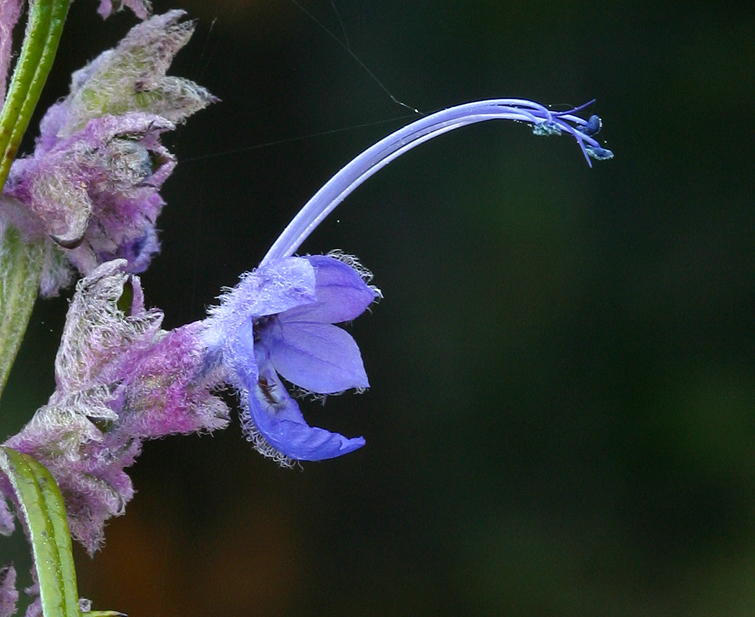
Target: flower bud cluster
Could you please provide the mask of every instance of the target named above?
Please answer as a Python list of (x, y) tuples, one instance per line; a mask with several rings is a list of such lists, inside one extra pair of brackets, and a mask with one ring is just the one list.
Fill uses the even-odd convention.
[[(98, 265), (114, 258), (126, 259), (128, 272), (143, 272), (160, 248), (155, 225), (164, 203), (158, 191), (174, 169), (175, 157), (160, 144), (160, 135), (216, 100), (208, 91), (186, 79), (165, 75), (175, 54), (189, 41), (194, 23), (182, 21), (184, 13), (178, 10), (154, 17), (133, 28), (115, 49), (104, 52), (87, 66), (74, 73), (69, 95), (48, 110), (42, 121), (34, 155), (15, 160), (0, 200), (0, 224), (11, 224), (30, 238), (40, 238), (62, 253), (66, 259), (50, 260), (50, 266), (42, 275), (41, 292), (53, 296), (70, 277), (55, 270), (73, 265), (83, 276), (92, 272)], [(139, 3), (132, 3), (137, 14)]]

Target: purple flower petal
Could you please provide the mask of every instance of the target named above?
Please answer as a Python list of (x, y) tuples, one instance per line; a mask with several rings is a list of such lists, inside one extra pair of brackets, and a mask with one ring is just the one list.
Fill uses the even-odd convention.
[(279, 316), (282, 322), (303, 321), (333, 324), (352, 320), (359, 316), (376, 298), (376, 293), (365, 283), (360, 274), (347, 264), (328, 256), (309, 256), (303, 258), (315, 268), (315, 284), (316, 302), (289, 310)]
[(220, 299), (220, 305), (210, 308), (208, 323), (209, 329), (217, 329), (222, 337), (228, 334), (242, 322), (280, 313), (304, 304), (309, 304), (315, 302), (315, 276), (313, 268), (302, 258), (289, 258), (274, 262), (263, 268), (244, 274), (236, 287), (227, 291)]
[[(220, 362), (235, 372), (240, 365), (240, 361), (234, 358), (242, 358), (254, 365), (252, 322), (258, 318), (276, 314), (300, 305), (315, 302), (315, 274), (310, 264), (299, 258), (289, 258), (272, 263), (265, 267), (243, 275), (238, 285), (220, 297), (221, 304), (210, 309), (203, 338), (208, 348), (209, 363)], [(245, 327), (249, 331), (243, 336)]]
[(296, 402), (291, 398), (278, 374), (298, 386), (319, 394), (332, 394), (352, 388), (366, 388), (369, 384), (357, 344), (349, 334), (330, 323), (355, 318), (375, 299), (376, 293), (362, 279), (361, 273), (350, 265), (331, 257), (292, 257), (272, 261), (253, 272), (245, 274), (239, 284), (222, 296), (220, 305), (210, 310), (202, 337), (207, 349), (205, 372), (219, 371), (224, 381), (239, 391), (242, 404), (249, 412), (244, 421), (249, 438), (260, 452), (286, 465), (291, 460), (320, 460), (343, 455), (365, 444), (362, 438), (349, 439), (341, 435), (307, 425)]
[[(292, 459), (314, 461), (338, 457), (353, 451), (363, 446), (366, 442), (361, 437), (349, 439), (340, 434), (330, 432), (324, 429), (309, 426), (305, 421), (296, 402), (291, 398), (273, 370), (269, 365), (261, 370), (260, 380), (251, 391), (248, 398), (250, 419), (252, 424), (245, 427), (252, 440), (256, 440), (255, 430), (276, 451)], [(262, 443), (262, 453), (272, 456), (276, 456), (275, 452), (265, 451)]]
[(278, 322), (264, 330), (262, 337), (263, 343), (268, 350), (275, 369), (286, 379), (292, 383), (307, 390), (320, 394), (332, 394), (352, 388), (367, 388), (369, 384), (358, 346), (352, 337), (342, 329), (330, 324), (299, 322)]
[(228, 350), (226, 361), (227, 367), (235, 376), (233, 385), (238, 385), (237, 379), (242, 384), (251, 384), (256, 383), (259, 374), (255, 357), (253, 325), (251, 319), (247, 319), (237, 327), (235, 331), (229, 334), (226, 344)]

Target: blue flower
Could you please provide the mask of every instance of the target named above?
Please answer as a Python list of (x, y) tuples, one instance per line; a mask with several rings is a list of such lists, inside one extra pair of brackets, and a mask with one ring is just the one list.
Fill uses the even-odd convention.
[(297, 404), (282, 382), (281, 377), (303, 391), (317, 395), (337, 394), (346, 390), (367, 388), (369, 384), (358, 346), (348, 332), (334, 325), (357, 318), (380, 294), (364, 281), (369, 275), (354, 261), (332, 256), (284, 257), (243, 276), (239, 285), (222, 297), (220, 306), (211, 310), (205, 337), (211, 365), (223, 366), (225, 380), (239, 391), (244, 409), (243, 426), (249, 438), (262, 453), (285, 463), (289, 460), (322, 460), (346, 454), (365, 444), (361, 437), (351, 439), (307, 424)]
[(594, 138), (602, 126), (598, 115), (584, 119), (577, 114), (588, 105), (556, 113), (535, 102), (518, 99), (495, 99), (459, 105), (424, 117), (380, 140), (341, 169), (306, 203), (273, 244), (256, 271), (243, 275), (240, 284), (223, 296), (206, 321), (207, 372), (217, 371), (214, 377), (238, 390), (244, 410), (243, 424), (249, 438), (262, 453), (285, 464), (295, 460), (320, 460), (343, 455), (365, 445), (362, 438), (351, 439), (307, 424), (280, 377), (302, 390), (318, 395), (327, 395), (353, 388), (360, 389), (369, 386), (358, 348), (352, 337), (332, 324), (353, 320), (380, 294), (367, 284), (357, 262), (331, 257), (292, 257), (309, 235), (353, 190), (393, 160), (418, 145), (456, 128), (483, 121), (499, 119), (530, 123), (536, 135), (572, 134), (588, 162), (612, 158), (613, 154)]

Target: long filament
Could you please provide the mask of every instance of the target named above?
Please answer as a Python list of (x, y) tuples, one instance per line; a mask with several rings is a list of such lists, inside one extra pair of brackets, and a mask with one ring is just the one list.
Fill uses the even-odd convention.
[(573, 114), (585, 106), (562, 112), (554, 112), (539, 104), (522, 99), (495, 99), (475, 102), (452, 107), (422, 118), (400, 129), (379, 141), (355, 158), (330, 179), (302, 208), (277, 239), (261, 262), (260, 267), (274, 260), (291, 256), (322, 221), (354, 190), (375, 173), (406, 152), (426, 141), (463, 126), (489, 120), (514, 120), (532, 124), (537, 134), (559, 134), (563, 131), (570, 133), (577, 141), (590, 166), (590, 158), (601, 159), (611, 158), (612, 153), (601, 146), (591, 135), (598, 131), (594, 125), (600, 126), (596, 116), (586, 120)]

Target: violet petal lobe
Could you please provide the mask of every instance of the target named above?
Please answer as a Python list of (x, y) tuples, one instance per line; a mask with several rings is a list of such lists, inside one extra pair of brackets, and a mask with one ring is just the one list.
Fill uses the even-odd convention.
[(315, 283), (316, 301), (287, 311), (279, 316), (282, 322), (299, 321), (316, 322), (333, 324), (352, 320), (359, 316), (377, 297), (377, 293), (366, 284), (359, 272), (347, 264), (331, 256), (316, 255), (304, 257), (315, 269)]
[(363, 446), (366, 442), (361, 437), (349, 439), (340, 434), (307, 425), (296, 402), (290, 397), (272, 367), (268, 364), (261, 368), (259, 381), (252, 389), (248, 398), (250, 418), (254, 426), (246, 426), (251, 433), (258, 431), (268, 444), (287, 457), (297, 460), (317, 461), (337, 457), (351, 452)]
[(279, 321), (264, 329), (262, 336), (262, 342), (268, 350), (274, 367), (284, 378), (296, 385), (312, 392), (320, 394), (333, 394), (352, 388), (368, 388), (369, 384), (358, 346), (352, 337), (344, 330), (334, 325), (309, 322), (287, 322)]

